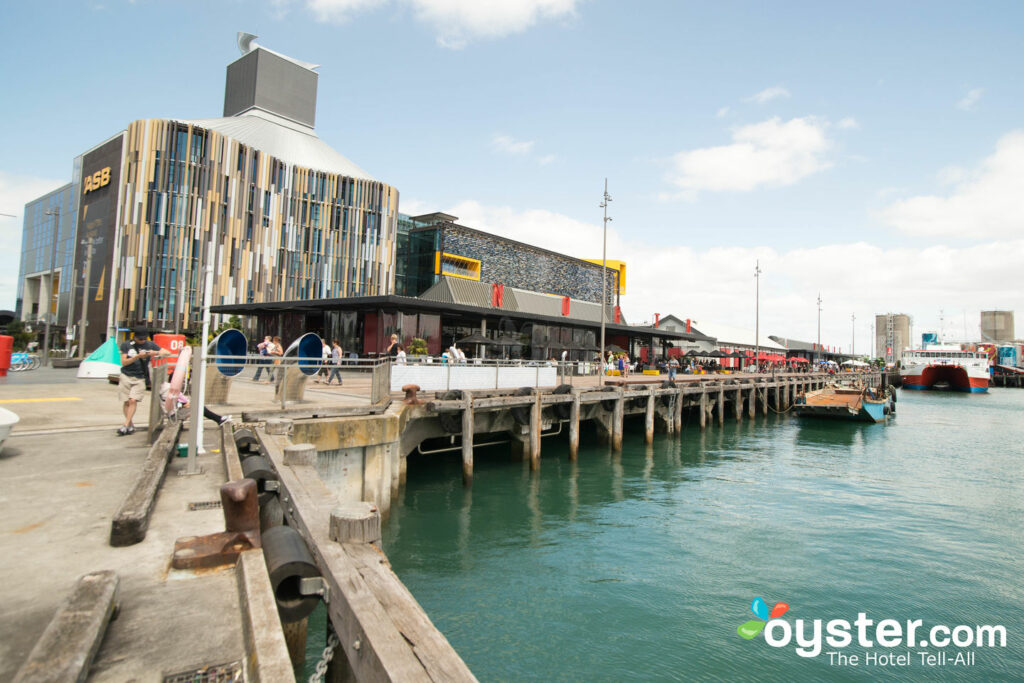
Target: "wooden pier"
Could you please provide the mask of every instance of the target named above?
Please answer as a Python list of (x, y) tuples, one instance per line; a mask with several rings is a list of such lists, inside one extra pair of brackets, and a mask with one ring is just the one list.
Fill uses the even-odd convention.
[[(303, 669), (308, 610), (321, 601), (326, 604), (330, 626), (328, 681), (474, 681), (475, 677), (392, 570), (379, 546), (380, 528), (404, 480), (412, 453), (461, 452), (463, 484), (472, 485), (475, 446), (503, 442), (534, 471), (540, 469), (544, 440), (568, 438), (568, 459), (578, 459), (581, 432), (590, 428), (615, 451), (624, 448), (626, 420), (641, 422), (644, 442), (651, 443), (658, 432), (685, 439), (688, 429), (707, 430), (773, 413), (786, 413), (800, 394), (836, 381), (870, 386), (890, 381), (880, 373), (810, 374), (681, 376), (673, 383), (649, 377), (576, 384), (514, 390), (454, 391), (392, 399), (389, 405), (310, 401), (281, 410), (268, 410), (266, 404), (225, 408), (242, 416), (238, 424), (208, 431), (208, 453), (201, 461), (204, 473), (200, 478), (181, 477), (184, 468), (174, 458), (180, 425), (171, 425), (148, 449), (132, 440), (137, 452), (125, 452), (122, 463), (135, 463), (136, 476), (107, 486), (114, 500), (95, 498), (92, 509), (110, 511), (97, 527), (95, 512), (83, 520), (88, 536), (68, 525), (65, 538), (88, 549), (89, 565), (61, 563), (61, 586), (81, 576), (66, 603), (35, 607), (31, 630), (4, 630), (19, 680), (47, 680), (37, 675), (57, 655), (74, 678), (104, 680), (136, 676), (152, 667), (167, 676), (214, 664), (239, 672), (245, 680), (290, 680)], [(148, 642), (184, 628), (183, 647), (166, 648), (160, 661), (144, 657)], [(223, 509), (183, 516), (184, 501), (208, 498), (218, 490)], [(15, 530), (27, 540), (47, 508), (40, 499)], [(0, 473), (33, 477), (25, 450)], [(29, 566), (18, 576), (44, 590), (45, 576)], [(89, 605), (89, 620), (68, 621), (83, 603)], [(67, 475), (78, 487), (82, 474)], [(112, 623), (109, 618), (119, 606), (121, 616)], [(38, 538), (37, 548), (47, 548), (45, 537)], [(148, 595), (168, 597), (149, 603)]]

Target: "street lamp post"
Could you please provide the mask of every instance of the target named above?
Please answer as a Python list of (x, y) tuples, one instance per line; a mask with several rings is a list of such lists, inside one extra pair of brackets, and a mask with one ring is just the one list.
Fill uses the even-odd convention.
[(599, 207), (603, 209), (602, 263), (602, 289), (601, 312), (600, 345), (599, 385), (604, 386), (605, 366), (605, 335), (607, 304), (607, 277), (606, 254), (607, 232), (607, 223), (612, 220), (607, 214), (608, 203), (612, 200), (608, 192), (608, 181), (605, 177), (603, 199)]
[(855, 355), (855, 314), (851, 314), (851, 356)]
[(821, 336), (820, 332), (821, 316), (821, 308), (822, 300), (819, 291), (817, 299), (817, 351), (819, 356), (821, 356)]
[(47, 294), (43, 357), (42, 363), (44, 367), (49, 363), (50, 343), (51, 321), (51, 310), (53, 298), (53, 291), (55, 264), (60, 222), (61, 210), (59, 206), (44, 213), (48, 216), (54, 216), (54, 229), (52, 242), (50, 267), (48, 276), (49, 282)]
[(755, 338), (755, 368), (759, 368), (759, 277), (762, 271), (759, 266), (759, 260), (757, 260), (755, 267)]

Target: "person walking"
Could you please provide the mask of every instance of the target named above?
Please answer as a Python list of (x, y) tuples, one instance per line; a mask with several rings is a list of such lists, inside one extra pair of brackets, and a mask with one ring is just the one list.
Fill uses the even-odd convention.
[(318, 374), (317, 383), (324, 383), (324, 378), (328, 377), (329, 367), (331, 363), (332, 351), (332, 346), (326, 341), (328, 340), (322, 338), (322, 362)]
[(257, 349), (260, 356), (258, 363), (258, 367), (253, 379), (254, 382), (258, 382), (263, 370), (267, 369), (268, 375), (271, 374), (271, 370), (266, 367), (269, 363), (269, 350), (273, 344), (271, 336), (267, 335), (261, 343), (257, 345)]
[(280, 366), (284, 351), (281, 338), (280, 336), (273, 336), (272, 345), (268, 352), (272, 365), (268, 373), (268, 379), (267, 383), (271, 383), (275, 381), (275, 375), (274, 370), (277, 369), (276, 378), (279, 382), (283, 371)]
[(152, 358), (169, 356), (171, 352), (160, 347), (150, 340), (148, 331), (142, 328), (135, 330), (132, 340), (124, 342), (120, 345), (121, 369), (118, 386), (118, 396), (123, 405), (124, 424), (117, 430), (116, 435), (121, 436), (133, 434), (135, 430), (133, 419), (138, 403), (142, 401), (145, 395), (147, 379), (149, 375), (149, 363)]
[(332, 380), (337, 377), (339, 386), (343, 384), (342, 378), (340, 373), (341, 369), (341, 360), (343, 355), (343, 351), (341, 347), (338, 339), (333, 339), (332, 344), (330, 361), (332, 365), (326, 384), (330, 385)]
[(668, 374), (670, 382), (675, 380), (679, 366), (679, 360), (673, 355), (668, 362)]
[(399, 345), (399, 339), (397, 334), (392, 334), (390, 337), (390, 343), (385, 352), (388, 357), (394, 358), (397, 356)]

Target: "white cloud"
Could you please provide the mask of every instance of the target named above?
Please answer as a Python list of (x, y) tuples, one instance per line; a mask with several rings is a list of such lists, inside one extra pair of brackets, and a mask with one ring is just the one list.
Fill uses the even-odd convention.
[(976, 88), (968, 91), (963, 98), (957, 101), (956, 106), (959, 109), (966, 111), (972, 110), (980, 99), (984, 91), (982, 88)]
[(945, 170), (939, 180), (956, 183), (949, 195), (922, 195), (895, 202), (878, 213), (880, 220), (909, 234), (918, 235), (960, 237), (975, 239), (1008, 235), (1020, 235), (1024, 224), (1024, 131), (1014, 131), (1003, 136), (997, 143), (995, 151), (974, 170)]
[(743, 102), (751, 102), (759, 104), (764, 104), (772, 100), (780, 98), (786, 98), (790, 97), (790, 93), (786, 88), (779, 86), (773, 86), (758, 92), (751, 96), (744, 98)]
[(668, 180), (690, 198), (696, 191), (749, 191), (760, 187), (787, 186), (831, 166), (826, 156), (831, 144), (826, 135), (827, 123), (813, 117), (795, 118), (784, 122), (777, 117), (766, 121), (737, 128), (732, 131), (732, 144), (679, 152), (672, 159), (672, 168), (668, 174)]
[(728, 115), (730, 111), (730, 106), (723, 106), (718, 109), (716, 113), (716, 118), (722, 118)]
[(389, 0), (307, 0), (307, 6), (319, 22), (343, 23), (351, 19), (353, 15), (360, 12), (378, 8), (388, 4)]
[(534, 141), (520, 141), (506, 135), (493, 135), (491, 142), (492, 148), (500, 152), (518, 156), (526, 155), (530, 153), (534, 146)]
[[(1024, 256), (1024, 239), (1016, 238), (960, 248), (941, 246), (894, 248), (857, 242), (784, 250), (771, 247), (719, 247), (700, 250), (681, 245), (643, 244), (634, 233), (620, 235), (612, 223), (608, 232), (608, 256), (627, 260), (627, 290), (621, 303), (630, 323), (652, 319), (655, 312), (749, 328), (754, 328), (754, 261), (759, 258), (763, 271), (760, 284), (761, 329), (764, 337), (771, 334), (814, 342), (818, 315), (814, 301), (820, 290), (823, 299), (822, 342), (848, 348), (851, 336), (850, 314), (857, 315), (857, 350), (868, 351), (870, 326), (874, 315), (890, 311), (907, 313), (915, 317), (915, 330), (937, 328), (940, 309), (967, 313), (968, 336), (977, 336), (979, 306), (1011, 309), (1024, 299), (1024, 279), (1019, 277), (1019, 265)], [(601, 233), (599, 219), (591, 223), (546, 210), (524, 210), (463, 201), (448, 209), (465, 225), (582, 258), (592, 258), (600, 255)]]
[(315, 0), (307, 0), (307, 5), (318, 21), (342, 23), (357, 13), (393, 4), (409, 6), (417, 20), (432, 27), (436, 33), (438, 43), (445, 48), (459, 49), (475, 38), (497, 38), (524, 31), (540, 22), (573, 17), (581, 0)]
[(837, 122), (836, 127), (840, 129), (846, 130), (851, 129), (859, 129), (859, 124), (854, 117), (845, 117)]
[(556, 161), (557, 157), (553, 154), (548, 154), (541, 156), (538, 160), (538, 164), (543, 166), (548, 165)]
[(15, 218), (0, 215), (0, 308), (13, 310), (15, 305), (24, 220), (24, 207), (26, 203), (65, 184), (67, 181), (51, 180), (22, 176), (0, 171), (0, 213), (15, 214)]

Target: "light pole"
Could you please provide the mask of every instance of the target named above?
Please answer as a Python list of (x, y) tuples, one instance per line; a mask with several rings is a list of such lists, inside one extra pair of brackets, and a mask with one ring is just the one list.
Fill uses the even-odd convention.
[(855, 355), (855, 314), (851, 314), (851, 356)]
[(43, 366), (47, 365), (49, 361), (51, 314), (51, 310), (53, 298), (53, 289), (55, 264), (60, 222), (61, 210), (59, 206), (55, 208), (45, 211), (45, 215), (50, 216), (54, 216), (54, 227), (51, 252), (51, 259), (49, 273), (49, 283), (47, 293), (45, 328), (43, 358), (42, 362)]
[(821, 313), (821, 308), (822, 300), (819, 291), (817, 299), (817, 350), (819, 357), (821, 354), (821, 337), (820, 333)]
[(600, 345), (600, 366), (599, 385), (604, 386), (605, 366), (605, 336), (607, 297), (607, 285), (606, 246), (607, 238), (607, 223), (612, 220), (607, 214), (608, 203), (612, 200), (608, 192), (608, 181), (605, 177), (603, 199), (599, 207), (603, 209), (602, 265), (602, 289), (601, 312)]
[(759, 367), (759, 283), (759, 277), (762, 271), (759, 266), (759, 260), (757, 260), (755, 264), (755, 344), (755, 368)]

